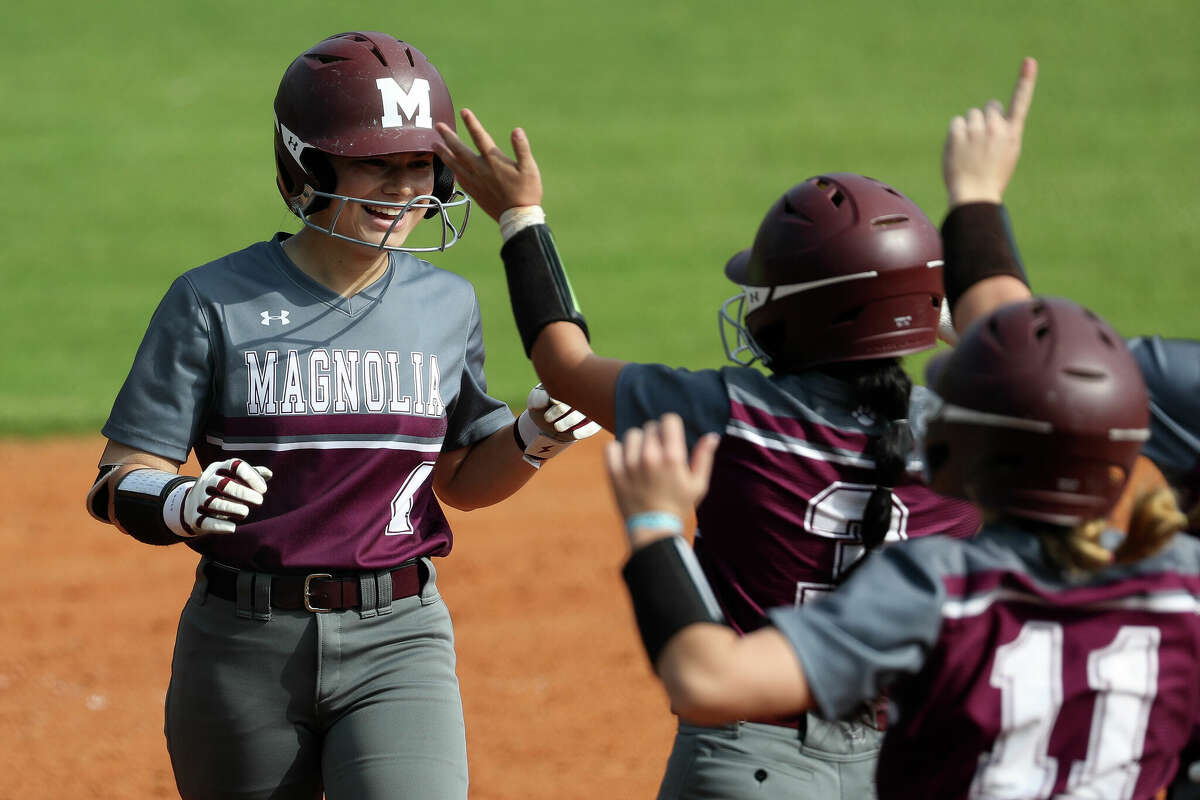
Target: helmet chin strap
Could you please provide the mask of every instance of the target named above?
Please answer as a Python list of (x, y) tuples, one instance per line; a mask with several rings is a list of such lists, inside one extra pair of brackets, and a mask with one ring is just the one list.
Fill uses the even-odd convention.
[[(443, 251), (457, 243), (465, 232), (469, 220), (471, 201), (461, 190), (455, 190), (445, 202), (430, 194), (419, 195), (404, 203), (395, 203), (376, 201), (316, 190), (311, 185), (307, 185), (292, 209), (306, 227), (323, 233), (333, 238), (358, 244), (382, 251), (418, 253)], [(378, 243), (339, 233), (335, 231), (339, 219), (349, 203), (400, 209), (391, 226)], [(440, 244), (421, 247), (410, 247), (388, 244), (388, 240), (399, 223), (411, 209), (425, 214), (432, 209), (441, 222)], [(305, 211), (317, 197), (329, 200), (334, 213), (327, 226), (314, 221)], [(463, 208), (463, 215), (460, 223), (456, 225), (446, 211), (452, 208)]]

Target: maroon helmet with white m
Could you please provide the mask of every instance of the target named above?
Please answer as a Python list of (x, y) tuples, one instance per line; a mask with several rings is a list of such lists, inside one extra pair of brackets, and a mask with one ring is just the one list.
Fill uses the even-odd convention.
[[(411, 152), (432, 152), (440, 138), (434, 126), (438, 121), (455, 128), (455, 113), (445, 81), (421, 51), (405, 42), (379, 32), (349, 32), (328, 37), (298, 56), (285, 71), (274, 102), (275, 123), (274, 138), (278, 188), (286, 204), (306, 225), (339, 238), (348, 238), (310, 220), (311, 215), (331, 205), (366, 201), (336, 193), (336, 177), (327, 155), (355, 158)], [(444, 214), (446, 208), (462, 206), (466, 215), (470, 203), (454, 187), (453, 173), (435, 156), (433, 195), (417, 197), (408, 204), (392, 204), (370, 201), (373, 205), (406, 205), (429, 218), (440, 214), (443, 227), (441, 247), (405, 248), (373, 243), (355, 239), (350, 240), (382, 249), (424, 251), (444, 249), (458, 240), (466, 221), (456, 228)]]
[(931, 383), (943, 404), (930, 418), (924, 446), (934, 490), (969, 499), (990, 510), (1067, 527), (1104, 516), (1117, 501), (1144, 441), (1149, 437), (1149, 399), (1141, 371), (1121, 336), (1103, 320), (1072, 301), (1056, 298), (1037, 298), (1004, 306), (971, 325), (950, 355), (931, 364)]
[[(742, 293), (728, 300), (720, 309), (721, 333), (727, 356), (738, 364), (750, 364), (757, 358), (776, 371), (793, 371), (824, 363), (898, 356), (934, 347), (942, 298), (942, 247), (939, 232), (915, 203), (887, 184), (853, 173), (832, 173), (813, 177), (791, 188), (771, 206), (760, 226), (752, 247), (735, 255), (726, 265), (726, 276), (742, 287)], [(733, 344), (726, 334), (726, 324), (737, 330)]]

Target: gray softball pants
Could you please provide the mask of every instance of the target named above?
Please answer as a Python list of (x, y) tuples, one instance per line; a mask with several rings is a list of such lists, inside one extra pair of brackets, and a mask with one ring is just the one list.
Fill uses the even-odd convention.
[(437, 590), (435, 569), (428, 561), (429, 578), (419, 596), (377, 602), (374, 608), (315, 614), (304, 610), (255, 609), (260, 619), (239, 618), (237, 604), (208, 594), (202, 569), (180, 619), (167, 698), (165, 733), (178, 788), (184, 800), (272, 798), (278, 800), (327, 798), (331, 800), (403, 800), (407, 798), (466, 798), (468, 781), (464, 721), (456, 673), (451, 620)]
[(883, 735), (879, 730), (856, 722), (828, 722), (809, 714), (806, 735), (802, 740), (795, 729), (774, 725), (747, 722), (721, 727), (700, 727), (681, 721), (658, 796), (659, 800), (702, 800), (722, 798), (760, 798), (767, 800), (872, 800), (876, 797), (874, 775)]

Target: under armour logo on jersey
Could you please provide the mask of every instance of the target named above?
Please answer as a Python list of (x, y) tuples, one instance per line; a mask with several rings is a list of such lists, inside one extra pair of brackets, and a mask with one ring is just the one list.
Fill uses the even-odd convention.
[(376, 79), (377, 86), (381, 92), (383, 112), (381, 123), (383, 128), (404, 127), (405, 118), (411, 119), (414, 127), (431, 129), (433, 125), (431, 113), (430, 85), (427, 80), (419, 78), (414, 79), (408, 91), (403, 90), (393, 77)]
[(289, 311), (285, 309), (275, 316), (266, 311), (260, 312), (261, 324), (264, 326), (269, 326), (272, 320), (278, 320), (282, 325), (286, 325), (290, 323), (289, 316)]

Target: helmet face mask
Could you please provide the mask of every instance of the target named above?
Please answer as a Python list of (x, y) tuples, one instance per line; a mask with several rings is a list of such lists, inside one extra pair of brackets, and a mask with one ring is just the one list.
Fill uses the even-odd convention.
[[(274, 103), (275, 119), (274, 134), (278, 189), (289, 208), (308, 227), (337, 238), (382, 250), (425, 252), (443, 250), (459, 241), (469, 218), (470, 200), (455, 188), (452, 172), (434, 155), (434, 191), (400, 204), (338, 193), (336, 176), (329, 157), (362, 158), (414, 152), (432, 152), (440, 137), (434, 126), (438, 121), (455, 128), (455, 115), (447, 87), (439, 72), (419, 50), (384, 33), (352, 32), (328, 37), (297, 57), (283, 75)], [(422, 247), (407, 247), (389, 242), (396, 224), (377, 242), (334, 233), (334, 225), (351, 203), (404, 208), (396, 223), (409, 212), (422, 212), (425, 218), (437, 217), (442, 227), (439, 244)], [(333, 206), (328, 225), (314, 219), (315, 215)], [(446, 211), (461, 208), (461, 221), (453, 223)]]
[(751, 248), (735, 255), (726, 266), (726, 276), (742, 287), (742, 294), (725, 302), (718, 317), (727, 357), (743, 366), (758, 359), (777, 371), (794, 371), (826, 363), (895, 357), (931, 348), (936, 344), (938, 318), (943, 294), (941, 240), (938, 231), (914, 203), (895, 189), (874, 179), (849, 173), (832, 173), (811, 178), (789, 189), (767, 212)]
[(1140, 370), (1120, 336), (1102, 320), (1073, 302), (1050, 297), (1006, 305), (971, 326), (950, 355), (931, 363), (931, 384), (943, 403), (930, 418), (924, 444), (933, 490), (969, 499), (990, 511), (1066, 527), (1105, 516), (1117, 500), (1149, 431), (1149, 400)]
[[(310, 185), (305, 185), (299, 200), (292, 209), (305, 226), (340, 240), (351, 242), (382, 250), (419, 253), (443, 251), (457, 242), (466, 228), (470, 213), (470, 200), (459, 190), (453, 190), (446, 202), (432, 194), (418, 195), (403, 203), (389, 202), (314, 190)], [(336, 232), (337, 222), (349, 203), (401, 209), (389, 229), (378, 243)], [(410, 212), (421, 213), (427, 218), (437, 215), (441, 224), (440, 244), (423, 246), (391, 245), (388, 241), (397, 225)], [(317, 220), (305, 209), (314, 208), (317, 213), (330, 206), (333, 210), (326, 225)], [(462, 208), (461, 220), (456, 224), (446, 212), (452, 208)]]
[(726, 357), (730, 361), (741, 366), (750, 366), (756, 361), (761, 361), (765, 364), (769, 363), (769, 356), (760, 349), (746, 326), (744, 320), (748, 297), (756, 291), (763, 291), (752, 287), (743, 287), (743, 291), (727, 299), (721, 306), (718, 313), (719, 331)]

